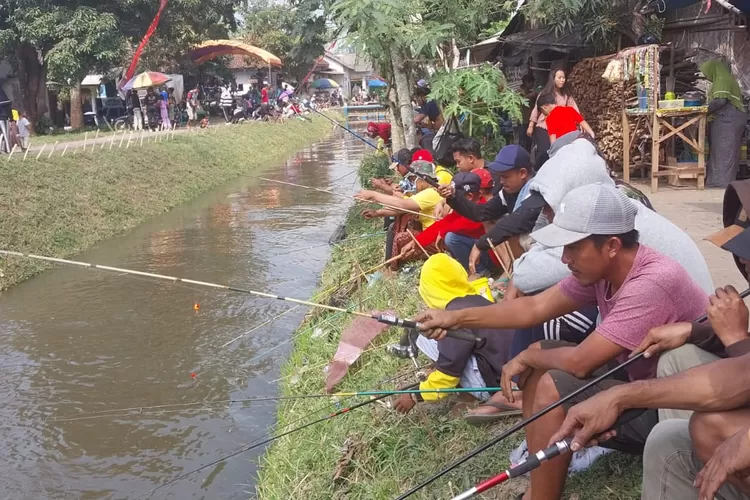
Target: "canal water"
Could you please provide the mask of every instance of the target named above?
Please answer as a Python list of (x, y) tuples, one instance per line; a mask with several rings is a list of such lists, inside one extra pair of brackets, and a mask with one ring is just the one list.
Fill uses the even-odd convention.
[[(253, 450), (149, 494), (151, 489), (234, 451), (273, 430), (275, 402), (194, 407), (189, 403), (276, 395), (280, 364), (289, 352), (291, 335), (307, 310), (301, 307), (227, 346), (223, 345), (294, 305), (241, 294), (68, 267), (56, 267), (0, 295), (0, 497), (73, 499), (128, 498), (248, 498), (254, 494), (255, 463), (264, 449)], [(356, 191), (356, 169), (366, 146), (342, 131), (299, 153), (285, 163), (237, 180), (76, 257), (80, 260), (273, 292), (298, 298), (310, 298), (331, 250), (326, 244), (352, 202), (344, 197), (261, 181), (255, 175), (351, 194)], [(119, 409), (187, 404), (183, 407), (123, 411)]]

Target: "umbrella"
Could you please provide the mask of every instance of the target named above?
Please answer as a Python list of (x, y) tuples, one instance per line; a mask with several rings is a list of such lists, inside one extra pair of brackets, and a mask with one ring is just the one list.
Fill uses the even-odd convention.
[(374, 79), (368, 81), (368, 87), (373, 88), (384, 87), (388, 86), (387, 82), (381, 79)]
[(315, 80), (311, 85), (311, 88), (318, 89), (322, 89), (337, 88), (341, 86), (333, 80), (325, 78)]
[(139, 89), (151, 87), (156, 87), (162, 85), (171, 80), (171, 77), (162, 73), (156, 72), (145, 72), (138, 75), (124, 85), (122, 89), (127, 90), (131, 88), (135, 89)]

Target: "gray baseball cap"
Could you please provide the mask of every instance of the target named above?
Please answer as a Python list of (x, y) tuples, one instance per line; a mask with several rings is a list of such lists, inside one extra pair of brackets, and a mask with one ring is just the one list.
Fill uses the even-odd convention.
[(626, 233), (635, 229), (635, 217), (637, 213), (637, 207), (618, 189), (613, 186), (597, 183), (583, 186), (570, 191), (563, 199), (558, 210), (555, 214), (553, 223), (531, 234), (532, 239), (547, 247), (559, 247), (574, 243), (592, 235), (614, 235)]

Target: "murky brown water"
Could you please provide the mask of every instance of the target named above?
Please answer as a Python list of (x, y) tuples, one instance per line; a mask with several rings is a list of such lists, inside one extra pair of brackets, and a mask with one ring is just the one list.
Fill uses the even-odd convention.
[[(61, 266), (46, 272), (0, 295), (0, 498), (135, 498), (175, 477), (235, 451), (241, 445), (264, 436), (275, 419), (275, 402), (204, 409), (181, 409), (132, 415), (90, 415), (103, 410), (275, 395), (279, 366), (290, 349), (287, 342), (306, 310), (301, 308), (225, 348), (220, 346), (293, 305), (244, 295)], [(330, 251), (326, 244), (351, 202), (344, 198), (244, 177), (77, 257), (86, 261), (240, 286), (300, 298), (311, 296)], [(356, 168), (365, 146), (342, 132), (298, 154), (291, 160), (258, 175), (318, 187), (328, 187), (333, 180)], [(146, 498), (246, 498), (252, 495), (256, 459), (264, 450), (258, 449), (191, 476)], [(354, 193), (355, 174), (335, 182), (342, 193)], [(280, 344), (284, 345), (262, 357), (266, 350)], [(296, 247), (306, 251), (288, 253)]]

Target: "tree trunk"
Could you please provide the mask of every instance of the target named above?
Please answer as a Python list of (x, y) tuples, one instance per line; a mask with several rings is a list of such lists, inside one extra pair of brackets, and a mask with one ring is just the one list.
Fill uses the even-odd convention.
[(80, 83), (70, 88), (70, 122), (71, 128), (75, 130), (83, 128), (84, 123), (81, 96)]
[(32, 127), (35, 127), (41, 117), (46, 111), (46, 67), (42, 62), (36, 48), (29, 44), (23, 43), (16, 48), (16, 56), (18, 64), (18, 76), (22, 94), (23, 105), (23, 109), (27, 114)]
[(405, 147), (404, 130), (399, 108), (397, 102), (397, 97), (395, 89), (391, 87), (388, 92), (388, 103), (392, 118), (391, 122), (392, 130), (391, 138), (392, 140), (392, 149), (394, 153), (399, 150)]
[(409, 81), (405, 58), (398, 48), (394, 48), (391, 52), (391, 59), (393, 63), (394, 79), (395, 88), (398, 99), (399, 110), (404, 132), (404, 143), (407, 148), (413, 148), (416, 144), (416, 131), (413, 116), (413, 112), (411, 100), (411, 88)]

